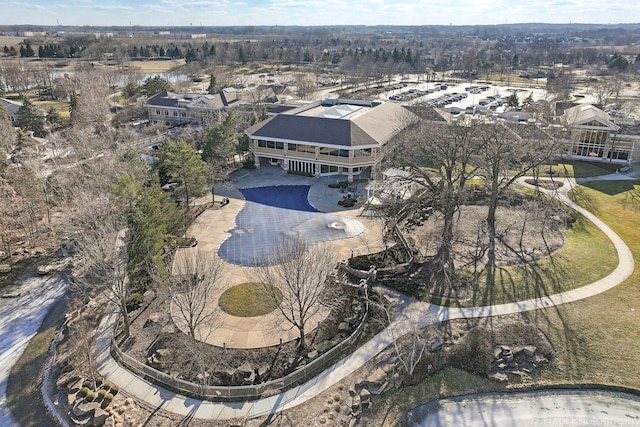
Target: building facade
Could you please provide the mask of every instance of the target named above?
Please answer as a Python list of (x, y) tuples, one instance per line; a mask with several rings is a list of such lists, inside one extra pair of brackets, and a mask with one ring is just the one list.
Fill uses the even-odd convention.
[(250, 147), (255, 159), (256, 167), (260, 167), (260, 159), (268, 159), (270, 163), (279, 165), (286, 172), (302, 173), (314, 176), (345, 175), (349, 181), (366, 171), (373, 172), (383, 156), (387, 144), (414, 119), (413, 114), (395, 103), (362, 100), (335, 99), (315, 102), (284, 111), (253, 126), (245, 131), (251, 141)]
[(193, 124), (208, 125), (222, 122), (224, 111), (237, 105), (238, 101), (237, 93), (234, 88), (226, 88), (215, 94), (177, 94), (167, 91), (163, 91), (147, 99), (144, 106), (147, 111), (149, 122), (153, 124), (163, 124), (167, 126), (174, 126), (184, 124)]
[(634, 162), (640, 159), (640, 137), (636, 135), (628, 135), (620, 133), (620, 128), (607, 113), (592, 105), (586, 105), (580, 104), (565, 110), (561, 118), (562, 122), (572, 132), (567, 153), (572, 158), (586, 160), (598, 160), (624, 164)]

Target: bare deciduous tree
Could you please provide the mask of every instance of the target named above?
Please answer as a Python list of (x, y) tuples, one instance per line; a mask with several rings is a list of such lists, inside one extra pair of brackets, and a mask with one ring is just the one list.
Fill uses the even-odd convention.
[(22, 61), (0, 61), (0, 75), (4, 82), (4, 86), (9, 90), (17, 92), (22, 95), (30, 88), (33, 82), (33, 77), (32, 70), (26, 62)]
[(124, 228), (123, 218), (112, 211), (113, 202), (105, 197), (99, 197), (91, 201), (86, 201), (89, 208), (84, 219), (85, 223), (78, 227), (75, 239), (78, 256), (77, 261), (74, 266), (74, 274), (83, 290), (90, 289), (99, 290), (112, 302), (116, 305), (122, 317), (125, 336), (129, 336), (129, 321), (127, 309), (127, 303), (130, 293), (127, 271), (128, 258), (127, 247), (128, 234)]
[(217, 313), (217, 309), (214, 299), (216, 295), (215, 288), (224, 286), (224, 264), (221, 259), (207, 252), (186, 250), (177, 253), (174, 265), (173, 276), (168, 278), (166, 282), (172, 306), (175, 310), (173, 317), (179, 327), (186, 328), (191, 339), (206, 340), (206, 335), (212, 328)]
[(474, 134), (482, 148), (479, 155), (477, 163), (480, 167), (477, 174), (483, 177), (488, 188), (489, 197), (486, 221), (488, 238), (487, 262), (488, 280), (492, 286), (496, 264), (496, 222), (498, 203), (501, 196), (518, 179), (537, 167), (550, 161), (557, 151), (558, 146), (555, 138), (535, 126), (511, 126), (502, 122), (492, 124), (474, 126)]
[(315, 93), (317, 88), (314, 81), (313, 76), (308, 73), (297, 73), (295, 75), (296, 95), (301, 99), (313, 99)]
[(76, 299), (70, 308), (69, 313), (73, 315), (68, 323), (69, 341), (68, 361), (73, 366), (74, 370), (78, 372), (85, 378), (91, 380), (94, 391), (96, 388), (96, 379), (98, 375), (97, 365), (95, 355), (94, 341), (96, 330), (95, 319), (92, 319), (91, 313), (93, 309), (87, 308), (83, 301)]
[(327, 283), (328, 276), (335, 270), (337, 261), (334, 255), (327, 246), (321, 244), (310, 246), (302, 240), (284, 238), (276, 246), (271, 255), (266, 258), (254, 271), (256, 281), (264, 284), (265, 295), (273, 299), (279, 310), (288, 323), (299, 332), (299, 343), (298, 350), (303, 356), (307, 351), (305, 336), (309, 321), (326, 310), (330, 310), (335, 303), (335, 292)]
[(402, 168), (410, 173), (406, 179), (416, 185), (417, 189), (411, 197), (402, 203), (406, 205), (403, 209), (404, 214), (422, 217), (436, 211), (443, 219), (438, 251), (432, 262), (432, 280), (439, 287), (436, 292), (443, 292), (454, 284), (455, 266), (452, 248), (456, 215), (466, 195), (466, 186), (469, 180), (474, 177), (477, 170), (475, 162), (481, 148), (473, 136), (474, 129), (468, 126), (435, 124), (421, 121), (410, 129), (403, 143), (392, 153), (391, 164)]

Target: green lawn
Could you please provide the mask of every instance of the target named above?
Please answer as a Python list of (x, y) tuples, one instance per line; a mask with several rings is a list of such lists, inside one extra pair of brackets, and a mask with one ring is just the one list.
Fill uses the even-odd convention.
[[(556, 355), (549, 365), (536, 371), (519, 383), (509, 384), (508, 389), (537, 386), (592, 384), (620, 386), (640, 390), (640, 308), (640, 268), (636, 263), (636, 270), (630, 278), (613, 289), (590, 298), (573, 303), (524, 313), (527, 318), (542, 330), (556, 350)], [(387, 392), (373, 403), (371, 419), (384, 420), (379, 425), (390, 426), (398, 413), (418, 403), (435, 397), (475, 391), (504, 390), (504, 386), (470, 374), (453, 369), (446, 369), (415, 386)], [(582, 188), (583, 199), (589, 201), (589, 209), (615, 231), (629, 246), (637, 263), (640, 258), (640, 211), (628, 204), (630, 191), (640, 191), (640, 182), (636, 181), (632, 190), (628, 184), (612, 181), (592, 183), (589, 188)], [(593, 274), (598, 275), (601, 257), (567, 265), (571, 272), (586, 277)], [(576, 257), (598, 256), (587, 248), (587, 237), (571, 237), (577, 247), (566, 249), (573, 251)], [(588, 268), (588, 273), (580, 270)]]
[[(539, 168), (540, 178), (547, 179), (551, 176), (555, 178), (564, 178), (569, 177), (578, 178), (582, 178), (605, 175), (615, 172), (621, 165), (604, 162), (567, 161), (563, 162), (556, 162), (543, 165)], [(530, 171), (529, 176), (533, 176), (533, 171)]]
[(282, 294), (277, 288), (260, 283), (254, 283), (250, 282), (237, 285), (226, 290), (221, 296), (218, 303), (220, 308), (228, 314), (239, 317), (249, 317), (262, 316), (275, 310), (282, 299)]
[(474, 298), (463, 305), (470, 306), (500, 304), (546, 296), (562, 292), (589, 284), (605, 276), (615, 269), (618, 259), (613, 245), (603, 232), (585, 218), (580, 216), (572, 228), (564, 232), (566, 246), (554, 254), (535, 263), (501, 268), (497, 270), (495, 284), (490, 290), (486, 285), (486, 272), (481, 276), (474, 293)]

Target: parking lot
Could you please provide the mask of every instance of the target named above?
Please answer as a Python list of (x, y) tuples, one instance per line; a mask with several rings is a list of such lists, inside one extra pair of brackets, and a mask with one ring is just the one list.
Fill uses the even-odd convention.
[(452, 84), (433, 82), (424, 82), (417, 84), (397, 84), (391, 87), (391, 91), (386, 91), (378, 96), (382, 98), (407, 105), (416, 105), (420, 104), (437, 108), (443, 108), (453, 114), (464, 113), (468, 114), (479, 113), (488, 114), (505, 112), (508, 97), (515, 93), (520, 104), (531, 94), (533, 101), (544, 99), (547, 92), (541, 88), (520, 88), (488, 84), (478, 84), (464, 83)]

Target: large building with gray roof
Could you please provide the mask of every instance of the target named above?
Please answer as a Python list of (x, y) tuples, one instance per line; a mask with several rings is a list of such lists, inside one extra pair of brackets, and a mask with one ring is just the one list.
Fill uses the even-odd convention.
[(287, 172), (302, 173), (316, 176), (345, 175), (349, 181), (366, 171), (371, 172), (379, 163), (385, 151), (384, 147), (416, 117), (403, 107), (394, 103), (362, 100), (334, 99), (310, 103), (300, 107), (284, 111), (249, 128), (245, 132), (251, 140), (251, 149), (254, 155), (256, 167), (260, 166), (261, 159), (267, 159), (273, 164), (278, 164)]
[(147, 99), (144, 106), (147, 111), (149, 122), (153, 124), (163, 124), (167, 126), (174, 126), (184, 124), (192, 124), (207, 125), (220, 123), (224, 111), (237, 105), (238, 98), (235, 88), (226, 88), (215, 94), (177, 94), (165, 90), (154, 95)]

